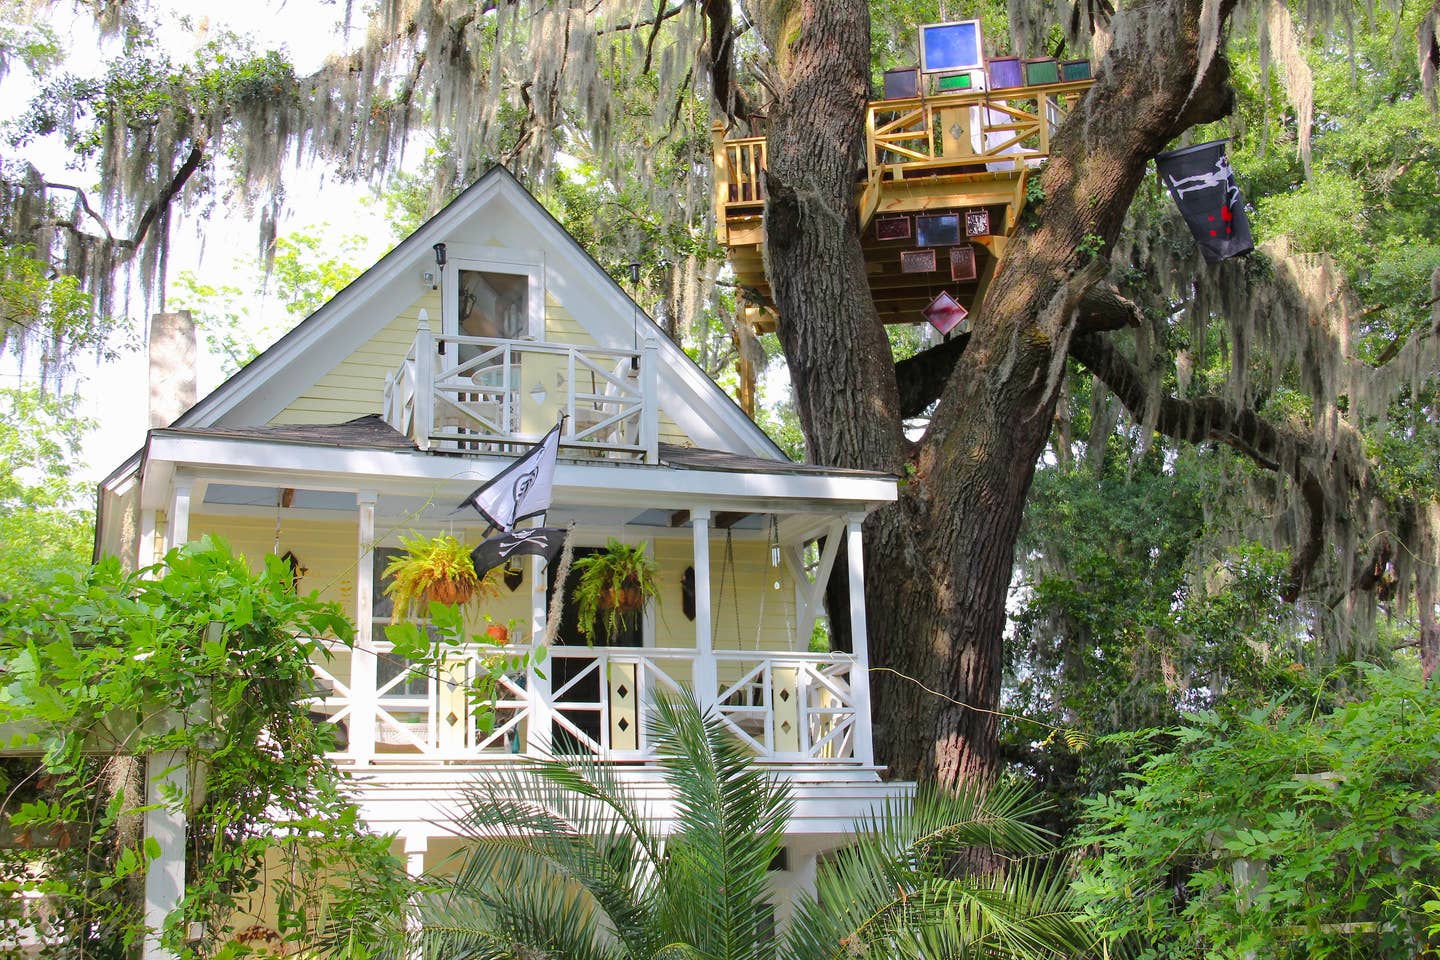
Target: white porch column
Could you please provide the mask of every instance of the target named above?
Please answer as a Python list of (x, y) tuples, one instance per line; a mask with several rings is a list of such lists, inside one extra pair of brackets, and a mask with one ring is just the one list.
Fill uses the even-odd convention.
[(709, 531), (711, 515), (708, 509), (691, 510), (691, 520), (693, 539), (693, 564), (695, 575), (695, 618), (697, 655), (694, 670), (695, 695), (702, 711), (712, 708), (719, 694), (717, 665), (714, 657), (712, 629)]
[(818, 857), (815, 853), (800, 854), (792, 848), (789, 852), (789, 867), (786, 871), (769, 874), (777, 935), (788, 929), (800, 906), (800, 901), (812, 899), (816, 896)]
[(136, 569), (143, 569), (155, 563), (155, 542), (157, 526), (156, 510), (152, 509), (141, 509), (140, 514), (137, 544)]
[(358, 532), (356, 578), (356, 637), (351, 656), (350, 692), (351, 698), (349, 750), (358, 766), (368, 765), (374, 756), (377, 671), (375, 649), (373, 643), (373, 603), (376, 492), (363, 490), (357, 494), (358, 516)]
[(866, 765), (874, 765), (873, 730), (869, 679), (868, 644), (866, 620), (862, 534), (863, 514), (855, 514), (847, 518), (847, 548), (850, 621), (854, 667), (851, 679), (851, 689), (855, 707), (854, 750), (856, 758)]
[(428, 835), (408, 833), (403, 836), (403, 847), (405, 856), (407, 873), (412, 879), (421, 877), (425, 870), (425, 857), (428, 851)]
[(146, 803), (150, 808), (144, 814), (145, 837), (156, 841), (160, 847), (160, 857), (147, 863), (144, 888), (146, 933), (142, 949), (142, 960), (168, 960), (175, 955), (161, 947), (160, 938), (166, 916), (180, 904), (184, 896), (186, 820), (184, 799), (177, 800), (173, 809), (165, 803), (162, 795), (172, 787), (183, 794), (187, 787), (187, 774), (183, 754), (176, 750), (152, 754), (146, 758)]
[(190, 538), (188, 529), (193, 485), (193, 481), (187, 478), (175, 480), (167, 522), (166, 551), (182, 545)]
[[(549, 753), (551, 747), (553, 707), (550, 676), (552, 660), (547, 654), (545, 661), (538, 663), (532, 662), (527, 671), (527, 697), (529, 705), (529, 723), (527, 735), (527, 753), (533, 756)], [(530, 637), (532, 649), (544, 639), (548, 626), (547, 595), (546, 584), (548, 575), (544, 557), (532, 557), (530, 568), (531, 598), (531, 620)]]

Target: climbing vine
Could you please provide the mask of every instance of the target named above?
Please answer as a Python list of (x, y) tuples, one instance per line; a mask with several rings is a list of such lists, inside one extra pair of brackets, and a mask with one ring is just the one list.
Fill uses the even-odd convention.
[(155, 568), (127, 574), (113, 558), (80, 572), (58, 571), (0, 602), (0, 725), (9, 751), (0, 778), (0, 938), (28, 926), (44, 935), (53, 956), (127, 956), (146, 933), (142, 899), (145, 867), (163, 853), (155, 839), (143, 837), (145, 758), (156, 754), (183, 757), (188, 788), (161, 792), (163, 805), (188, 817), (185, 904), (168, 917), (163, 934), (170, 947), (196, 957), (225, 951), (237, 931), (277, 946), (330, 946), (340, 953), (364, 953), (387, 935), (382, 918), (400, 916), (410, 887), (387, 838), (368, 834), (342, 791), (342, 778), (324, 757), (332, 735), (306, 711), (312, 688), (310, 658), (322, 654), (321, 637), (348, 644), (354, 630), (334, 605), (293, 593), (290, 570), (272, 556), (256, 574), (221, 541), (208, 539), (168, 554)]

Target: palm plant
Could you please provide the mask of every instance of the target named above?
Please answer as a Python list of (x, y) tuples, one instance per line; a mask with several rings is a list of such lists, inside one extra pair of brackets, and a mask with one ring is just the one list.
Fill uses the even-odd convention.
[[(510, 770), (474, 792), (464, 821), (469, 843), (455, 874), (440, 881), (419, 904), (419, 927), (426, 957), (537, 960), (851, 960), (855, 958), (1045, 958), (1075, 955), (1092, 945), (1068, 904), (1063, 876), (1048, 867), (1046, 838), (1023, 820), (1036, 809), (1024, 791), (1010, 787), (946, 797), (926, 794), (914, 805), (896, 805), (879, 812), (859, 830), (853, 845), (821, 866), (816, 899), (801, 902), (778, 941), (770, 936), (767, 871), (780, 849), (793, 804), (786, 784), (764, 771), (724, 724), (685, 698), (657, 702), (650, 723), (668, 793), (663, 800), (623, 782), (614, 767), (598, 762), (550, 761)], [(981, 877), (951, 876), (956, 853), (978, 845), (1029, 857)], [(661, 812), (672, 829), (660, 832)]]

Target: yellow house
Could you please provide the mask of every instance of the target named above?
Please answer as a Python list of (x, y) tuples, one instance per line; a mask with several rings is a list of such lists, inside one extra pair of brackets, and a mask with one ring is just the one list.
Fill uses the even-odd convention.
[[(361, 812), (376, 830), (394, 833), (412, 871), (431, 869), (456, 847), (454, 824), (466, 786), (516, 758), (560, 752), (593, 754), (617, 763), (639, 783), (657, 781), (644, 716), (653, 692), (688, 685), (770, 768), (793, 783), (797, 805), (776, 890), (810, 883), (817, 856), (843, 843), (856, 819), (911, 785), (882, 782), (873, 760), (866, 646), (861, 520), (897, 494), (893, 476), (795, 464), (681, 351), (508, 173), (497, 167), (261, 356), (167, 427), (150, 431), (145, 447), (102, 482), (96, 549), (144, 566), (171, 546), (214, 532), (248, 555), (290, 554), (303, 590), (316, 589), (354, 615), (359, 640), (316, 663), (318, 711), (339, 729), (337, 762), (351, 771)], [(611, 538), (646, 544), (659, 565), (660, 593), (639, 627), (607, 646), (588, 646), (563, 619), (546, 660), (503, 680), (493, 730), (476, 723), (463, 692), (480, 650), (462, 654), (442, 676), (423, 675), (390, 653), (384, 629), (392, 613), (381, 574), (401, 535), (448, 532), (476, 544), (487, 531), (477, 514), (455, 506), (555, 424), (567, 414), (547, 525), (572, 527), (576, 555)], [(546, 631), (550, 573), (538, 558), (511, 567), (502, 595), (483, 609), (488, 620), (509, 625), (511, 649), (526, 652)], [(157, 809), (146, 820), (166, 851), (147, 877), (147, 906), (157, 919), (178, 902), (184, 870), (182, 821)], [(840, 555), (848, 568), (850, 651), (810, 651), (826, 584)]]

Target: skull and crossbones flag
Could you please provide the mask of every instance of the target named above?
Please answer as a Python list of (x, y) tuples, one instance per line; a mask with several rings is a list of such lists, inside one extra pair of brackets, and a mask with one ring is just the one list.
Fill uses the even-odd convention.
[(489, 481), (472, 492), (456, 509), (472, 506), (495, 527), (504, 532), (512, 531), (519, 521), (545, 513), (549, 509), (552, 499), (554, 474), (563, 419), (529, 451)]
[(1158, 173), (1190, 228), (1206, 260), (1213, 263), (1251, 252), (1253, 244), (1245, 206), (1234, 173), (1225, 154), (1225, 139), (1162, 153), (1156, 157)]
[(505, 563), (513, 557), (528, 555), (543, 557), (548, 565), (553, 565), (562, 552), (568, 531), (562, 528), (536, 527), (496, 535), (484, 541), (472, 550), (471, 557), (477, 576), (482, 577), (490, 570)]

